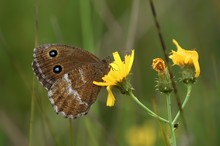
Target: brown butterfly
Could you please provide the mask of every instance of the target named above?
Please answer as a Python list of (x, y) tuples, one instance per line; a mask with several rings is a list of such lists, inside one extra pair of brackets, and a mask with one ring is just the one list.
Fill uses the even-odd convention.
[(101, 87), (93, 84), (93, 81), (102, 81), (103, 76), (108, 73), (109, 69), (109, 62), (106, 60), (101, 60), (94, 55), (82, 49), (65, 45), (59, 44), (46, 44), (38, 47), (34, 49), (33, 57), (32, 68), (36, 76), (41, 83), (48, 91), (49, 99), (56, 113), (58, 113), (68, 118), (75, 118), (79, 117), (88, 113), (90, 107), (95, 101), (101, 88)]

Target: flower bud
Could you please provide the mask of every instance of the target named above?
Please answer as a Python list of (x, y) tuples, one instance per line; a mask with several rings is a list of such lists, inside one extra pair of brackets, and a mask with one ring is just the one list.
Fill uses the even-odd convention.
[(157, 84), (156, 86), (160, 92), (167, 93), (169, 93), (173, 91), (172, 82), (170, 78), (170, 75), (166, 65), (164, 61), (160, 58), (155, 58), (153, 61), (152, 66), (154, 70), (158, 72)]

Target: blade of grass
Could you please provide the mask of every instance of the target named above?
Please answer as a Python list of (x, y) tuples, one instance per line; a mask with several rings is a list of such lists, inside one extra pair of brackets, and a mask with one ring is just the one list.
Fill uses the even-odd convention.
[(70, 145), (73, 146), (74, 146), (74, 144), (73, 137), (74, 139), (73, 130), (72, 119), (69, 119), (69, 123), (70, 135)]
[(86, 117), (84, 121), (85, 123), (85, 124), (88, 134), (91, 139), (92, 142), (91, 145), (96, 146), (98, 146), (99, 145), (97, 141), (95, 136), (93, 126), (92, 128), (91, 121), (87, 118)]
[(130, 20), (129, 27), (126, 44), (126, 49), (132, 49), (134, 45), (135, 37), (135, 35), (137, 27), (138, 18), (138, 14), (139, 10), (138, 12), (140, 6), (139, 4), (139, 0), (135, 0), (134, 2), (133, 0), (132, 9), (131, 16)]
[[(33, 129), (34, 114), (35, 110), (35, 94), (34, 90), (35, 86), (34, 79), (31, 81), (33, 81), (32, 85), (32, 89), (31, 104), (30, 120), (29, 127), (29, 144), (27, 145), (32, 146)], [(35, 12), (34, 13), (35, 18), (34, 19), (35, 23), (33, 24), (35, 24), (34, 28), (35, 30), (34, 29), (35, 34), (34, 32), (35, 36), (35, 48), (38, 44), (38, 10), (39, 6), (38, 4), (38, 0), (33, 1), (35, 2), (34, 7)]]
[[(43, 110), (43, 106), (42, 106), (40, 98), (36, 98), (35, 87), (35, 82), (33, 78), (32, 90), (31, 107), (29, 130), (29, 146), (32, 146), (33, 144), (33, 127), (34, 117), (36, 101), (37, 101), (37, 104), (40, 110), (42, 122), (42, 124), (46, 123), (47, 126), (51, 135), (54, 140), (54, 142), (57, 146), (62, 145), (59, 142), (58, 138), (56, 137), (54, 132), (53, 129), (52, 125), (50, 124), (49, 120), (46, 116), (44, 111)], [(39, 18), (38, 12), (39, 6), (39, 1), (37, 0), (35, 0), (35, 10), (34, 27), (35, 43), (35, 47), (39, 46), (38, 45), (38, 36), (39, 24), (38, 26), (39, 20), (38, 22)], [(46, 131), (46, 129), (44, 125), (42, 125), (43, 131), (44, 131), (43, 134), (44, 135), (45, 135)], [(46, 140), (46, 137), (44, 136), (45, 140)]]
[(34, 80), (33, 79), (32, 87), (33, 87), (32, 91), (31, 102), (31, 109), (30, 116), (29, 131), (29, 141), (28, 145), (31, 146), (32, 146), (32, 142), (33, 132), (33, 125), (34, 117), (35, 109), (34, 111), (35, 107), (35, 102), (34, 97), (35, 99), (35, 94), (34, 90), (35, 86)]
[(90, 7), (91, 5), (90, 0), (81, 0), (79, 6), (80, 4), (80, 10), (82, 31), (83, 47), (84, 48), (89, 51), (92, 52), (96, 51), (94, 49), (94, 44), (92, 28), (91, 17), (91, 7)]

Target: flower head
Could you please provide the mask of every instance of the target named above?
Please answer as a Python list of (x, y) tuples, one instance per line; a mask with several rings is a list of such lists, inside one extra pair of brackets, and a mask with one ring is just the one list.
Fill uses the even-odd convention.
[(114, 61), (109, 65), (111, 66), (110, 70), (107, 75), (106, 75), (102, 78), (103, 80), (103, 82), (101, 82), (93, 81), (93, 84), (100, 86), (106, 86), (106, 88), (108, 92), (107, 102), (107, 106), (113, 106), (115, 102), (115, 98), (112, 92), (112, 87), (114, 86), (118, 87), (124, 91), (127, 92), (130, 88), (127, 83), (126, 81), (126, 77), (127, 77), (131, 69), (133, 63), (134, 57), (134, 51), (133, 49), (130, 55), (125, 55), (125, 58), (123, 62), (120, 57), (118, 52), (114, 52), (113, 55)]
[(173, 39), (173, 43), (176, 45), (177, 49), (177, 51), (173, 51), (172, 49), (171, 55), (168, 57), (173, 60), (174, 65), (177, 65), (183, 67), (191, 66), (191, 67), (193, 66), (195, 70), (195, 77), (197, 78), (200, 74), (200, 70), (199, 61), (198, 63), (199, 56), (197, 52), (198, 51), (192, 50), (186, 50), (181, 47), (175, 39)]
[(164, 59), (158, 58), (157, 58), (153, 59), (153, 61), (152, 66), (154, 70), (158, 72), (157, 86), (156, 86), (160, 92), (167, 93), (168, 93), (172, 92), (173, 88), (172, 86), (169, 72), (165, 63), (163, 60)]

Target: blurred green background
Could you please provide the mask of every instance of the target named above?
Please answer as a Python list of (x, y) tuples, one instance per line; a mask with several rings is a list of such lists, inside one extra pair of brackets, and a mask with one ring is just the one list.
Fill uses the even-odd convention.
[[(135, 48), (135, 60), (131, 77), (132, 83), (135, 89), (134, 94), (146, 105), (150, 108), (158, 111), (161, 116), (166, 117), (166, 101), (163, 95), (155, 91), (155, 84), (156, 72), (151, 69), (152, 60), (156, 57), (164, 57), (148, 0), (129, 0), (125, 1), (111, 0), (42, 0), (36, 1), (24, 0), (20, 1), (0, 0), (0, 119), (0, 146), (11, 145), (15, 146), (28, 145), (38, 146), (59, 145), (69, 145), (84, 146), (88, 145), (97, 146), (123, 146), (127, 145), (134, 146), (162, 146), (166, 144), (162, 133), (165, 125), (159, 125), (158, 121), (146, 114), (130, 97), (120, 94), (118, 90), (113, 90), (116, 97), (116, 105), (111, 108), (105, 106), (107, 91), (103, 89), (87, 115), (72, 121), (56, 115), (48, 99), (46, 91), (35, 78), (31, 68), (32, 56), (36, 35), (40, 44), (49, 43), (62, 43), (80, 47), (94, 53), (101, 58), (111, 55), (115, 51), (119, 51), (122, 56), (130, 49)], [(176, 130), (178, 146), (205, 146), (210, 145), (215, 146), (220, 145), (220, 105), (220, 82), (219, 78), (220, 64), (218, 59), (220, 42), (220, 0), (189, 0), (179, 1), (171, 0), (165, 1), (155, 0), (154, 2), (161, 28), (167, 48), (167, 53), (176, 47), (171, 43), (174, 37), (183, 48), (190, 49), (196, 48), (199, 53), (201, 70), (201, 74), (192, 91), (192, 95), (184, 111), (185, 118), (188, 128), (188, 137), (180, 120), (180, 128)], [(177, 82), (178, 92), (182, 101), (186, 93), (186, 87), (181, 83)], [(172, 97), (173, 115), (178, 111), (174, 96)], [(174, 66), (173, 71), (178, 82), (179, 76), (178, 67)], [(34, 109), (32, 128), (30, 129), (31, 108)], [(39, 29), (35, 32), (35, 22), (38, 18)], [(32, 96), (34, 96), (35, 106), (31, 107)], [(38, 17), (34, 13), (38, 5)]]

